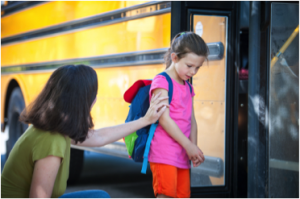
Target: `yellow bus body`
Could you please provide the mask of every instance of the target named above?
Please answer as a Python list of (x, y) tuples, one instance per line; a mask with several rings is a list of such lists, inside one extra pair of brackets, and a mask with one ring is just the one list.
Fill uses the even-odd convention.
[[(30, 31), (43, 28), (50, 26), (91, 16), (98, 14), (107, 12), (140, 4), (147, 2), (148, 1), (52, 1), (31, 8), (2, 18), (1, 21), (2, 28), (1, 33), (1, 38), (7, 37)], [(26, 22), (21, 24), (20, 21)], [(19, 24), (17, 25), (10, 25), (12, 24)]]
[[(1, 68), (30, 64), (45, 63), (50, 62), (116, 54), (157, 49), (168, 48), (170, 44), (171, 26), (171, 13), (166, 13), (137, 19), (74, 31), (5, 44), (1, 46)], [(198, 126), (198, 145), (206, 155), (218, 157), (224, 160), (225, 128), (225, 98), (226, 50), (224, 50), (224, 54), (221, 60), (210, 61), (204, 65), (193, 79), (193, 85), (195, 90), (194, 105), (195, 113)], [(3, 17), (1, 23), (2, 28), (1, 39), (59, 24), (140, 4), (146, 1), (112, 2), (74, 2), (70, 1), (66, 2), (55, 1), (41, 4)], [(124, 92), (138, 79), (151, 79), (157, 74), (164, 70), (166, 66), (162, 64), (145, 64), (137, 66), (95, 67), (98, 77), (98, 89), (97, 101), (92, 111), (95, 128), (99, 128), (124, 123), (130, 106), (123, 99)], [(8, 101), (7, 93), (9, 85), (12, 80), (16, 81), (22, 92), (26, 107), (33, 101), (43, 88), (50, 75), (55, 70), (30, 71), (1, 74), (1, 124), (5, 124), (6, 108)], [(204, 27), (203, 38), (207, 43), (214, 42), (222, 42), (226, 49), (226, 18), (200, 16), (194, 20), (201, 21)], [(212, 184), (221, 186), (224, 182), (224, 177), (217, 178), (210, 177)], [(37, 16), (45, 16), (38, 20)], [(210, 24), (219, 24), (214, 26)]]
[[(1, 63), (2, 67), (12, 66), (26, 64), (39, 63), (77, 58), (81, 58), (120, 53), (165, 48), (169, 46), (170, 38), (170, 27), (162, 24), (170, 24), (170, 13), (157, 16), (153, 16), (96, 28), (89, 29), (81, 31), (22, 42), (1, 46)], [(95, 69), (98, 75), (99, 86), (98, 101), (93, 110), (105, 110), (97, 106), (101, 100), (119, 98), (119, 101), (125, 101), (122, 98), (124, 92), (124, 88), (117, 90), (114, 84), (111, 89), (103, 79), (107, 80), (116, 77), (120, 69), (130, 82), (126, 82), (128, 87), (135, 81), (140, 78), (153, 78), (158, 72), (163, 70), (164, 66), (156, 64), (157, 65), (145, 66), (138, 67), (138, 74), (133, 72), (136, 67), (127, 67), (105, 68)], [(13, 79), (17, 81), (21, 88), (24, 98), (26, 106), (37, 96), (42, 89), (52, 72), (38, 73), (34, 72), (28, 74), (24, 73), (6, 74), (1, 74), (1, 108), (4, 110), (6, 94), (9, 82)], [(104, 127), (100, 124), (114, 124), (109, 118), (109, 121), (100, 120), (96, 120), (98, 114), (95, 114), (95, 127)], [(48, 7), (44, 8), (47, 4), (56, 4), (60, 2), (51, 2), (40, 5), (43, 10), (48, 10)], [(4, 111), (1, 111), (1, 123), (4, 123)], [(107, 6), (107, 10), (117, 9), (113, 3), (111, 7)], [(124, 113), (121, 118), (113, 121), (124, 122)], [(22, 33), (22, 28), (16, 33)], [(22, 12), (15, 14), (22, 16)], [(109, 75), (102, 75), (108, 71)], [(2, 19), (2, 28), (5, 25)], [(101, 93), (107, 90), (108, 94)], [(116, 74), (109, 71), (116, 71)], [(38, 9), (38, 6), (32, 9)], [(147, 70), (141, 70), (145, 67)], [(72, 6), (74, 2), (70, 2)], [(63, 4), (66, 5), (68, 1)], [(132, 5), (133, 3), (126, 4)], [(9, 18), (10, 16), (3, 18)]]

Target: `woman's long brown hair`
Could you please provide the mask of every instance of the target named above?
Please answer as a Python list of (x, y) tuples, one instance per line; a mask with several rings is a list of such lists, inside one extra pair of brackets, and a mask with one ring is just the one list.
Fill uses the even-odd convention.
[(91, 106), (97, 94), (98, 86), (98, 82), (96, 73), (93, 68), (85, 65), (67, 65), (56, 69), (50, 77), (45, 86), (34, 102), (29, 105), (26, 109), (24, 109), (20, 116), (20, 121), (26, 123), (32, 123), (35, 127), (45, 131), (57, 132), (62, 134), (68, 136), (76, 142), (82, 142), (87, 138), (88, 130), (94, 126), (90, 112)]

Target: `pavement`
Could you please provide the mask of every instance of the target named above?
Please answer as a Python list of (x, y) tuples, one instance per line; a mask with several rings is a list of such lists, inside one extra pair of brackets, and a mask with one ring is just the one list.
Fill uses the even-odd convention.
[(140, 172), (142, 167), (142, 163), (136, 163), (132, 160), (101, 154), (93, 152), (85, 151), (85, 158), (84, 162), (83, 171), (79, 180), (75, 185), (68, 185), (66, 192), (67, 193), (81, 190), (98, 189), (106, 191), (113, 198), (150, 198), (154, 197), (152, 186), (152, 176), (151, 171), (148, 165), (147, 174), (141, 174)]

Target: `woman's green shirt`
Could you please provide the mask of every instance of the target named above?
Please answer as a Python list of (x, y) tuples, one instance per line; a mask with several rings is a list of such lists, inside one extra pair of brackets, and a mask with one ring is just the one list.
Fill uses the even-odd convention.
[(50, 155), (61, 157), (62, 161), (58, 171), (51, 197), (59, 197), (65, 193), (69, 172), (70, 152), (70, 147), (71, 139), (58, 133), (49, 132), (37, 129), (32, 124), (18, 140), (14, 146), (4, 166), (1, 177), (1, 198), (20, 198), (29, 197), (29, 193), (31, 184), (35, 161), (46, 157)]

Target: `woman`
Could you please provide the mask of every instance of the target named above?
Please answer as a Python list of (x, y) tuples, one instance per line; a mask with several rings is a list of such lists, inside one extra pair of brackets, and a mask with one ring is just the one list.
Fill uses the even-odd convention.
[(59, 68), (53, 72), (44, 88), (34, 102), (21, 113), (19, 121), (31, 124), (22, 136), (18, 139), (9, 156), (3, 169), (1, 180), (1, 197), (7, 198), (12, 197), (16, 198), (29, 197), (70, 197), (74, 198), (81, 197), (110, 197), (106, 192), (98, 190), (79, 192), (63, 195), (66, 189), (69, 170), (70, 154), (70, 145), (75, 144), (80, 146), (99, 147), (113, 142), (132, 133), (141, 128), (157, 121), (161, 114), (165, 111), (167, 104), (160, 102), (167, 98), (159, 98), (159, 94), (152, 97), (150, 108), (145, 116), (135, 121), (120, 125), (93, 130), (94, 125), (91, 117), (90, 112), (97, 99), (98, 82), (96, 73), (91, 67), (83, 65), (67, 65)]

